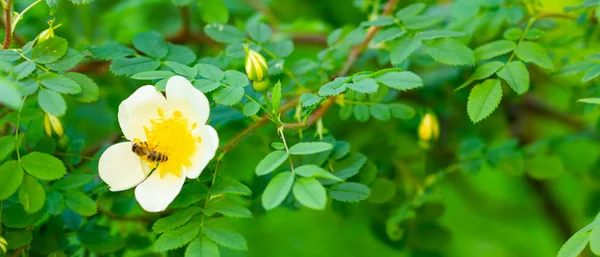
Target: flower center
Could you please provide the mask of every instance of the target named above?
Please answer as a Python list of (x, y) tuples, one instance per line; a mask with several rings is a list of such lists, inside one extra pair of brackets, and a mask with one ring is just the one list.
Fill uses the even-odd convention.
[(182, 168), (191, 166), (190, 158), (196, 149), (196, 143), (202, 139), (198, 136), (194, 137), (190, 132), (197, 127), (197, 123), (188, 124), (188, 120), (182, 116), (181, 111), (175, 110), (170, 117), (167, 117), (161, 108), (157, 108), (159, 118), (150, 120), (150, 128), (144, 125), (144, 130), (147, 138), (147, 142), (153, 152), (155, 151), (167, 156), (167, 161), (159, 163), (159, 168), (160, 176), (163, 177), (169, 172), (177, 176), (183, 175)]

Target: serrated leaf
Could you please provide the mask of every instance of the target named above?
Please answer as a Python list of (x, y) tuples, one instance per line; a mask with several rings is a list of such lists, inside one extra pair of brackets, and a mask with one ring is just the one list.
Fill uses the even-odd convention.
[(269, 183), (265, 189), (261, 198), (262, 200), (262, 205), (266, 210), (270, 210), (280, 205), (289, 193), (292, 187), (294, 180), (294, 175), (290, 172), (283, 172), (276, 175)]
[(214, 24), (209, 24), (204, 27), (204, 31), (209, 37), (218, 42), (225, 43), (232, 43), (244, 41), (244, 33), (239, 30), (233, 26), (213, 23)]
[(294, 155), (304, 155), (318, 153), (332, 149), (333, 147), (330, 143), (324, 142), (302, 142), (294, 145), (289, 148), (289, 154)]
[(104, 60), (112, 60), (118, 58), (133, 56), (136, 54), (135, 50), (127, 47), (119, 43), (114, 42), (110, 42), (102, 46), (89, 46), (88, 49), (92, 54), (96, 58)]
[(56, 216), (62, 213), (64, 209), (64, 199), (63, 194), (62, 194), (57, 191), (49, 191), (47, 195), (45, 204), (47, 212), (52, 215)]
[(390, 52), (390, 58), (392, 65), (399, 65), (405, 60), (414, 52), (419, 49), (422, 45), (422, 41), (417, 38), (405, 37), (400, 39), (397, 43), (393, 44)]
[(489, 79), (475, 86), (471, 91), (468, 102), (467, 107), (467, 111), (470, 118), (473, 123), (476, 123), (482, 120), (491, 114), (497, 107), (502, 97), (502, 93), (501, 84), (499, 80), (493, 79)]
[(348, 78), (346, 77), (338, 77), (322, 86), (318, 91), (319, 95), (324, 96), (331, 96), (338, 95), (344, 92), (347, 88), (347, 83), (345, 83)]
[(584, 72), (585, 71), (597, 65), (595, 62), (587, 60), (583, 60), (583, 61), (571, 63), (560, 68), (554, 72), (554, 75), (561, 76), (566, 76)]
[(403, 71), (401, 72), (388, 72), (374, 78), (374, 79), (383, 84), (389, 87), (399, 90), (408, 90), (423, 86), (421, 78), (417, 75), (409, 71)]
[(243, 114), (248, 117), (251, 116), (255, 115), (260, 109), (261, 104), (252, 101), (245, 103), (243, 110)]
[(254, 21), (248, 24), (246, 28), (246, 31), (250, 37), (251, 38), (255, 41), (259, 43), (261, 43), (265, 42), (270, 38), (272, 33), (270, 27), (265, 24), (260, 22)]
[(302, 107), (309, 107), (319, 103), (323, 98), (316, 95), (312, 94), (305, 93), (300, 96), (300, 102), (302, 103)]
[(466, 34), (464, 32), (445, 30), (430, 30), (426, 31), (423, 31), (417, 34), (416, 37), (422, 40), (431, 40), (440, 38), (459, 37), (463, 36)]
[(247, 250), (247, 244), (245, 238), (234, 229), (225, 218), (217, 218), (206, 221), (203, 227), (203, 232), (208, 238), (217, 243), (226, 247), (236, 250)]
[(77, 190), (70, 190), (64, 194), (65, 205), (77, 213), (83, 216), (91, 216), (97, 213), (97, 206), (95, 201), (91, 198), (82, 192)]
[(187, 47), (170, 43), (166, 43), (168, 44), (168, 53), (166, 57), (164, 59), (168, 61), (173, 61), (184, 64), (185, 65), (189, 65), (195, 61), (197, 57), (195, 53)]
[(13, 160), (10, 160), (0, 165), (0, 201), (8, 198), (18, 189), (21, 184), (23, 180), (24, 174), (23, 170), (18, 162)]
[(585, 247), (589, 241), (589, 237), (590, 233), (589, 231), (585, 232), (580, 232), (576, 233), (570, 238), (564, 244), (560, 249), (558, 253), (557, 257), (577, 257)]
[(401, 37), (405, 34), (407, 33), (407, 31), (397, 27), (392, 27), (384, 29), (383, 29), (374, 36), (372, 40), (373, 44), (377, 44), (385, 42)]
[(422, 3), (416, 3), (407, 6), (403, 8), (396, 12), (396, 17), (401, 20), (402, 20), (414, 17), (420, 13), (425, 9), (426, 5)]
[(203, 77), (209, 80), (214, 81), (221, 81), (225, 77), (225, 73), (222, 70), (215, 66), (208, 64), (204, 64), (200, 63), (195, 65), (195, 66), (198, 70), (198, 74)]
[(47, 88), (60, 93), (69, 94), (77, 94), (81, 92), (81, 87), (76, 82), (65, 76), (57, 74), (51, 73), (47, 73), (37, 77), (40, 83)]
[(188, 183), (183, 186), (181, 192), (177, 196), (173, 202), (169, 206), (169, 208), (180, 208), (189, 206), (203, 199), (207, 196), (208, 189), (205, 185), (198, 183)]
[(309, 208), (321, 210), (325, 208), (327, 198), (325, 189), (317, 179), (313, 178), (301, 178), (294, 183), (293, 188), (293, 193), (295, 198), (303, 205)]
[(494, 62), (489, 62), (478, 66), (468, 80), (463, 83), (462, 85), (455, 89), (455, 91), (457, 91), (467, 86), (471, 83), (477, 80), (479, 80), (487, 78), (504, 66), (504, 63), (497, 61), (492, 61)]
[(18, 87), (13, 81), (8, 80), (4, 78), (0, 78), (0, 95), (3, 95), (0, 98), (0, 103), (1, 103), (11, 108), (16, 110), (20, 107), (22, 99), (22, 94), (19, 92)]
[(163, 36), (159, 33), (155, 31), (149, 31), (147, 32), (138, 33), (133, 39), (133, 44), (135, 48), (149, 56), (159, 59), (165, 57), (168, 53), (169, 49), (167, 44), (164, 40)]
[(110, 66), (110, 70), (116, 75), (123, 75), (130, 76), (142, 72), (147, 71), (151, 71), (155, 70), (160, 66), (160, 62), (156, 60), (146, 57), (136, 57), (132, 58), (118, 58), (113, 60)]
[(277, 150), (270, 153), (261, 160), (256, 167), (255, 172), (257, 176), (261, 176), (270, 173), (279, 167), (288, 157), (289, 156), (287, 152), (281, 150)]
[(279, 108), (281, 104), (282, 94), (281, 84), (279, 80), (274, 86), (272, 90), (271, 98), (271, 102), (273, 110), (275, 113), (279, 113)]
[(196, 239), (191, 242), (187, 248), (185, 253), (185, 257), (219, 257), (220, 255), (219, 249), (216, 244), (215, 244), (209, 240), (205, 239)]
[(226, 87), (224, 88), (220, 88), (212, 94), (213, 98), (213, 100), (219, 104), (226, 105), (230, 106), (236, 104), (241, 101), (244, 95), (244, 89), (240, 87)]
[(35, 63), (33, 62), (28, 61), (24, 61), (15, 67), (14, 72), (15, 76), (17, 80), (20, 80), (27, 77), (32, 74), (32, 72), (36, 70), (37, 67)]
[(237, 217), (248, 218), (252, 217), (252, 213), (248, 209), (244, 207), (239, 204), (232, 201), (224, 198), (225, 199), (218, 199), (210, 201), (204, 210), (204, 213), (209, 216), (211, 216), (216, 213), (220, 213), (225, 216), (232, 217)]
[(33, 152), (26, 155), (21, 158), (21, 164), (27, 173), (31, 175), (40, 179), (47, 180), (54, 180), (58, 179), (62, 177), (66, 174), (66, 168), (61, 160), (51, 155), (45, 153), (37, 152)]
[(370, 189), (365, 185), (359, 183), (351, 182), (346, 182), (344, 183), (336, 184), (330, 188), (329, 193), (333, 199), (340, 201), (347, 202), (358, 202), (363, 200), (367, 198), (370, 194)]
[(361, 122), (367, 122), (370, 116), (369, 107), (365, 105), (356, 105), (353, 112), (356, 119)]
[(430, 45), (426, 45), (425, 48), (428, 53), (436, 62), (449, 65), (473, 65), (475, 62), (475, 58), (473, 50), (456, 40), (451, 38), (447, 38)]
[[(32, 242), (33, 236), (31, 232), (26, 230), (14, 230), (12, 231), (7, 231), (4, 238), (8, 243), (8, 249), (17, 249), (28, 245)], [(3, 252), (1, 251), (1, 246), (0, 248), (0, 252)]]
[(549, 69), (553, 69), (554, 66), (546, 51), (543, 47), (536, 43), (528, 41), (522, 41), (517, 47), (514, 51), (517, 57), (525, 62), (531, 62), (543, 68)]
[(83, 59), (83, 55), (78, 51), (74, 49), (69, 48), (66, 53), (61, 59), (54, 63), (47, 65), (48, 68), (55, 71), (64, 71), (73, 68)]
[(155, 71), (146, 71), (135, 74), (131, 77), (132, 79), (139, 80), (152, 80), (168, 78), (176, 74), (172, 72), (164, 70), (157, 70)]
[(194, 67), (190, 67), (180, 63), (172, 61), (166, 61), (165, 64), (173, 69), (174, 72), (178, 74), (191, 79), (195, 78), (198, 72), (196, 68)]
[(370, 94), (375, 93), (377, 92), (378, 86), (377, 81), (371, 78), (365, 78), (358, 81), (351, 83), (347, 83), (347, 87), (357, 92)]
[(0, 50), (0, 60), (10, 62), (15, 61), (21, 58), (20, 54), (18, 52), (11, 50)]
[(99, 88), (97, 84), (91, 79), (85, 75), (78, 73), (72, 72), (63, 74), (68, 78), (78, 84), (81, 89), (81, 91), (79, 94), (75, 95), (75, 99), (81, 102), (85, 102), (86, 103), (96, 101), (99, 97)]
[(236, 180), (226, 177), (221, 178), (217, 180), (217, 181), (212, 187), (212, 195), (225, 194), (238, 194), (247, 196), (252, 194), (252, 191), (247, 186)]
[(0, 161), (4, 160), (5, 158), (15, 150), (15, 146), (16, 142), (15, 137), (11, 135), (6, 135), (8, 136), (4, 136), (0, 137)]
[(512, 61), (504, 66), (501, 70), (496, 73), (500, 78), (504, 79), (515, 92), (520, 95), (528, 91), (530, 82), (529, 73), (526, 67), (522, 62), (518, 61)]
[(445, 17), (442, 15), (421, 15), (419, 16), (412, 17), (410, 18), (406, 18), (402, 19), (405, 28), (411, 30), (418, 30), (430, 27), (438, 24), (444, 21)]
[(46, 195), (44, 189), (40, 183), (34, 178), (28, 175), (24, 175), (23, 182), (21, 185), (18, 196), (19, 200), (27, 213), (34, 213), (40, 210), (44, 206)]
[(591, 80), (595, 78), (599, 75), (600, 75), (600, 65), (596, 65), (594, 66), (586, 72), (582, 78), (582, 82), (586, 82)]
[(241, 72), (233, 70), (228, 70), (224, 72), (224, 78), (223, 83), (224, 83), (233, 87), (245, 87), (250, 83), (248, 78), (247, 75)]
[(342, 180), (326, 170), (316, 165), (310, 164), (306, 164), (308, 165), (303, 165), (298, 167), (294, 170), (296, 174), (304, 177), (323, 178), (338, 181), (342, 181)]
[(32, 57), (34, 61), (38, 63), (45, 64), (52, 63), (58, 60), (66, 54), (68, 48), (68, 44), (66, 39), (56, 36), (43, 41), (36, 44), (32, 51)]
[(197, 79), (192, 82), (193, 86), (199, 90), (204, 93), (208, 93), (213, 91), (217, 89), (221, 86), (221, 82), (212, 81), (212, 80), (201, 79)]
[(202, 208), (196, 207), (190, 207), (185, 209), (178, 211), (166, 217), (162, 218), (158, 220), (153, 224), (152, 229), (154, 233), (162, 233), (170, 231), (182, 226), (187, 223), (191, 218), (197, 214), (202, 212)]
[(390, 119), (391, 114), (389, 109), (387, 105), (377, 103), (370, 106), (370, 108), (369, 108), (371, 116), (378, 120), (386, 121)]
[[(293, 52), (294, 48), (294, 46), (293, 41), (289, 40), (282, 40), (274, 42), (268, 43), (267, 43), (263, 46), (267, 49), (272, 53), (277, 56), (281, 58), (287, 57), (288, 56)], [(271, 73), (271, 71), (268, 72)]]
[(508, 40), (498, 40), (480, 46), (475, 49), (475, 57), (479, 60), (485, 60), (493, 58), (510, 52), (514, 50), (516, 46), (515, 42)]
[(154, 250), (158, 252), (163, 252), (179, 248), (184, 246), (193, 240), (200, 233), (200, 229), (203, 228), (199, 224), (192, 222), (178, 228), (174, 230), (169, 231), (163, 234), (158, 238), (154, 244)]
[(3, 210), (2, 224), (6, 227), (13, 228), (25, 228), (34, 224), (43, 216), (44, 212), (42, 211), (32, 214), (28, 214), (23, 208), (22, 204), (13, 204)]
[(38, 96), (38, 102), (41, 108), (46, 112), (58, 117), (64, 115), (66, 111), (67, 107), (63, 97), (58, 93), (50, 90), (44, 89), (40, 89)]

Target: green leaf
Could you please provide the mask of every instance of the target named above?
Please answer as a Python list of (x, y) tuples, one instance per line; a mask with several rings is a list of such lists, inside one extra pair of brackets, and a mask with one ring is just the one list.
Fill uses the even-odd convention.
[(388, 72), (384, 74), (374, 78), (374, 79), (383, 84), (394, 89), (401, 90), (408, 90), (420, 87), (423, 85), (421, 78), (417, 75), (409, 71), (404, 71), (400, 72)]
[(221, 81), (225, 77), (225, 73), (222, 70), (217, 67), (212, 65), (199, 63), (194, 66), (198, 69), (198, 74), (207, 79), (213, 81)]
[(58, 93), (50, 90), (44, 89), (40, 89), (38, 96), (38, 102), (41, 108), (46, 112), (58, 117), (64, 115), (66, 111), (67, 107), (63, 97)]
[(70, 94), (77, 94), (81, 92), (81, 87), (74, 81), (65, 76), (52, 73), (47, 73), (37, 77), (39, 81), (43, 86), (59, 93)]
[(66, 53), (61, 59), (56, 62), (52, 64), (47, 65), (48, 68), (55, 71), (65, 71), (69, 69), (74, 68), (83, 58), (83, 56), (79, 51), (69, 48)]
[(369, 120), (370, 114), (369, 107), (365, 105), (356, 105), (354, 109), (354, 116), (357, 120), (361, 122), (365, 122)]
[(127, 47), (119, 43), (114, 42), (110, 42), (100, 47), (94, 46), (89, 46), (88, 49), (92, 54), (95, 58), (103, 60), (111, 60), (126, 57), (133, 56), (136, 54), (135, 50)]
[(419, 16), (412, 17), (410, 18), (406, 18), (402, 19), (405, 28), (411, 30), (418, 30), (430, 27), (440, 23), (444, 21), (445, 17), (442, 15), (421, 15)]
[(257, 176), (261, 176), (270, 173), (279, 167), (288, 157), (289, 156), (287, 152), (281, 150), (277, 150), (270, 153), (261, 160), (256, 167), (255, 172)]
[(18, 52), (11, 50), (0, 50), (0, 60), (10, 62), (15, 61), (21, 58), (20, 54)]
[(228, 70), (224, 72), (224, 83), (233, 87), (245, 87), (249, 84), (249, 80), (245, 73), (233, 70)]
[(11, 135), (7, 135), (7, 136), (0, 137), (0, 161), (4, 160), (8, 155), (14, 151), (15, 147), (15, 137)]
[(234, 194), (245, 195), (247, 196), (252, 194), (252, 192), (247, 186), (236, 180), (226, 177), (224, 177), (217, 180), (217, 182), (213, 185), (212, 190), (212, 195), (227, 194)]
[(44, 212), (42, 211), (32, 214), (28, 214), (23, 208), (22, 204), (13, 204), (3, 210), (2, 224), (7, 227), (12, 228), (25, 228), (34, 224), (43, 216)]
[(33, 238), (33, 236), (31, 232), (26, 230), (15, 230), (13, 231), (7, 231), (5, 235), (5, 239), (8, 243), (8, 249), (16, 249), (27, 245), (31, 243)]
[(245, 103), (243, 110), (243, 114), (248, 117), (251, 116), (255, 115), (260, 109), (261, 104), (252, 101)]
[(264, 47), (270, 51), (272, 53), (277, 56), (282, 58), (285, 57), (289, 56), (293, 51), (294, 50), (294, 46), (293, 41), (289, 40), (279, 40), (281, 41), (272, 42), (264, 44)]
[(315, 209), (319, 209), (321, 210), (325, 208), (327, 198), (325, 188), (321, 184), (321, 183), (314, 178), (301, 178), (294, 183), (293, 188), (293, 193), (296, 199), (303, 205), (310, 208)]
[(271, 36), (272, 33), (270, 27), (265, 24), (260, 22), (254, 21), (249, 23), (246, 27), (246, 31), (250, 37), (250, 38), (259, 43), (263, 43), (267, 41)]
[(18, 65), (14, 68), (14, 73), (17, 80), (20, 80), (25, 78), (29, 76), (35, 71), (37, 67), (35, 63), (26, 60)]
[(344, 183), (337, 184), (331, 187), (329, 193), (333, 199), (340, 201), (347, 202), (358, 202), (363, 200), (367, 198), (370, 194), (370, 189), (365, 185), (359, 183), (351, 182), (346, 182)]
[(448, 38), (436, 42), (430, 45), (426, 45), (425, 48), (428, 53), (436, 62), (449, 65), (472, 65), (475, 63), (475, 59), (474, 52), (469, 48), (460, 42), (454, 39)]
[(282, 95), (281, 90), (281, 84), (279, 80), (274, 86), (272, 90), (271, 101), (272, 107), (275, 113), (279, 113), (279, 107), (280, 109)]
[(154, 250), (158, 252), (164, 252), (182, 247), (192, 241), (200, 233), (200, 229), (203, 228), (199, 224), (192, 222), (178, 228), (174, 230), (169, 231), (163, 234), (158, 238), (154, 244)]
[(519, 28), (509, 28), (503, 33), (503, 37), (506, 39), (514, 41), (520, 40), (521, 36), (522, 38), (523, 30)]
[(220, 88), (212, 94), (213, 98), (213, 100), (219, 104), (226, 105), (230, 106), (236, 104), (241, 101), (244, 95), (244, 89), (240, 87), (227, 87), (225, 88)]
[(304, 108), (312, 106), (318, 104), (323, 98), (313, 94), (305, 93), (300, 96), (300, 102), (302, 103), (302, 107), (304, 107)]
[(498, 76), (506, 81), (509, 85), (517, 94), (521, 95), (528, 91), (530, 82), (529, 77), (529, 73), (526, 67), (522, 62), (518, 61), (512, 61), (504, 66), (501, 70), (497, 72)]
[(502, 97), (502, 90), (500, 81), (495, 79), (489, 79), (479, 84), (478, 84), (472, 89), (468, 99), (467, 110), (469, 117), (474, 124), (482, 120), (491, 114), (497, 107)]
[(355, 91), (362, 93), (372, 94), (377, 92), (378, 86), (377, 81), (371, 78), (365, 78), (357, 81), (354, 81), (354, 83), (349, 83), (348, 82), (347, 87)]
[(592, 229), (589, 236), (589, 240), (590, 248), (595, 255), (600, 255), (600, 225), (596, 225), (595, 228)]
[(173, 61), (184, 64), (185, 65), (189, 65), (195, 61), (197, 57), (195, 53), (187, 47), (173, 44), (171, 43), (167, 43), (168, 45), (168, 53), (166, 57), (164, 59), (168, 61)]
[(585, 73), (582, 79), (582, 82), (586, 82), (591, 80), (595, 78), (599, 75), (600, 75), (600, 65), (595, 65), (589, 70)]
[(377, 44), (389, 41), (400, 37), (407, 33), (407, 31), (397, 27), (392, 27), (384, 29), (383, 29), (377, 33), (375, 35), (372, 40), (373, 44)]
[(18, 162), (13, 160), (5, 162), (0, 166), (0, 201), (8, 198), (18, 189), (21, 184), (23, 180), (24, 174), (23, 170)]
[(252, 213), (248, 209), (244, 207), (239, 204), (225, 198), (221, 199), (217, 199), (211, 200), (204, 210), (204, 213), (209, 216), (211, 216), (216, 213), (220, 213), (224, 215), (224, 216), (233, 217), (252, 218)]
[(564, 11), (567, 12), (568, 12), (584, 8), (593, 7), (593, 6), (600, 5), (600, 0), (586, 0), (581, 3), (581, 4), (569, 6), (564, 7)]
[(247, 250), (247, 244), (245, 238), (235, 230), (225, 218), (217, 218), (206, 221), (203, 227), (203, 232), (208, 238), (217, 243), (226, 247), (236, 250)]
[(5, 105), (15, 110), (19, 109), (22, 100), (22, 96), (18, 89), (18, 85), (17, 85), (12, 81), (8, 80), (4, 78), (0, 78), (0, 95), (3, 95), (0, 98), (0, 103)]
[(555, 178), (564, 173), (564, 169), (563, 164), (561, 160), (558, 156), (554, 155), (537, 154), (532, 157), (525, 159), (527, 167), (526, 171), (531, 177), (539, 180), (543, 180)]
[(61, 160), (51, 155), (44, 153), (37, 152), (33, 152), (26, 155), (21, 158), (21, 163), (26, 172), (35, 177), (45, 180), (54, 180), (58, 179), (62, 177), (66, 174), (66, 169), (64, 165)]
[(180, 208), (189, 206), (194, 203), (198, 202), (207, 196), (208, 189), (205, 185), (198, 183), (189, 183), (184, 185), (181, 191), (177, 196), (173, 202), (169, 206), (169, 208)]
[(425, 9), (426, 5), (422, 3), (415, 3), (417, 4), (412, 4), (405, 7), (396, 12), (396, 17), (401, 20), (412, 18), (420, 13)]
[(99, 96), (99, 88), (97, 84), (91, 79), (85, 75), (78, 73), (72, 72), (63, 74), (68, 78), (77, 84), (78, 84), (81, 89), (81, 91), (79, 94), (75, 95), (75, 99), (81, 102), (87, 103), (92, 102), (98, 100)]
[(371, 183), (370, 188), (370, 194), (368, 198), (368, 202), (379, 204), (387, 202), (391, 200), (394, 196), (396, 192), (396, 185), (391, 180), (384, 178), (377, 178)]
[(216, 82), (211, 80), (201, 79), (197, 79), (192, 82), (193, 86), (202, 92), (204, 93), (208, 93), (213, 91), (217, 89), (221, 86), (221, 82)]
[(66, 39), (56, 36), (43, 41), (35, 45), (32, 52), (32, 57), (35, 62), (43, 64), (52, 63), (58, 60), (66, 54), (68, 48), (68, 44)]
[(152, 80), (163, 79), (168, 78), (176, 74), (172, 72), (164, 70), (157, 70), (155, 71), (146, 71), (138, 73), (130, 77), (133, 79), (138, 80)]
[(198, 72), (196, 68), (194, 67), (189, 67), (183, 64), (176, 62), (170, 61), (166, 61), (165, 64), (173, 69), (174, 72), (178, 74), (191, 79), (195, 78)]
[(165, 57), (168, 53), (169, 49), (167, 44), (164, 40), (163, 36), (159, 33), (155, 31), (149, 31), (147, 32), (138, 33), (133, 39), (133, 44), (135, 48), (149, 56), (159, 59)]
[(558, 253), (557, 257), (577, 257), (585, 247), (588, 244), (590, 232), (588, 231), (586, 232), (580, 232), (576, 233), (570, 238), (565, 243), (560, 249)]
[(198, 0), (200, 15), (203, 21), (209, 24), (212, 23), (219, 23), (226, 24), (229, 18), (229, 13), (227, 8), (222, 0)]
[(64, 194), (65, 201), (65, 205), (77, 213), (83, 216), (91, 216), (97, 213), (97, 209), (96, 202), (91, 198), (82, 192), (75, 190), (71, 190)]
[(515, 53), (518, 58), (525, 62), (531, 62), (543, 68), (549, 69), (553, 69), (554, 66), (546, 51), (543, 47), (536, 43), (528, 41), (524, 41), (519, 44), (515, 50)]
[(276, 175), (269, 183), (265, 189), (261, 198), (262, 200), (262, 205), (266, 210), (270, 210), (280, 205), (289, 193), (292, 187), (294, 180), (294, 175), (290, 172), (283, 172)]
[(584, 99), (580, 99), (576, 102), (580, 102), (594, 104), (600, 104), (600, 98), (582, 98)]
[(324, 85), (319, 89), (318, 94), (322, 96), (331, 96), (338, 95), (344, 92), (347, 88), (347, 83), (345, 83), (348, 78), (346, 77), (338, 77), (334, 79), (335, 80), (329, 82)]
[(197, 214), (202, 212), (202, 209), (199, 207), (190, 207), (185, 209), (178, 211), (166, 217), (162, 218), (158, 220), (153, 224), (152, 229), (154, 233), (162, 233), (170, 231), (182, 226), (190, 221), (191, 218)]
[(375, 119), (385, 121), (389, 120), (391, 115), (390, 110), (388, 106), (384, 104), (377, 103), (370, 106), (370, 113)]
[(398, 65), (408, 58), (411, 54), (417, 50), (423, 45), (421, 40), (417, 38), (405, 37), (400, 39), (397, 43), (393, 44), (390, 52), (390, 58), (392, 65)]
[(49, 191), (47, 195), (45, 204), (46, 206), (47, 212), (52, 215), (56, 216), (62, 213), (64, 209), (64, 199), (63, 194), (62, 194), (57, 191)]
[(215, 244), (209, 240), (205, 239), (196, 239), (191, 242), (187, 248), (185, 253), (185, 257), (219, 257), (220, 255), (219, 250), (216, 244)]
[(44, 189), (40, 183), (34, 178), (28, 175), (25, 175), (19, 191), (18, 198), (27, 213), (34, 213), (40, 210), (44, 205), (46, 195)]
[(342, 180), (326, 170), (316, 165), (310, 164), (306, 165), (303, 165), (298, 167), (294, 170), (296, 174), (305, 177), (323, 178), (338, 181), (342, 181)]
[(244, 41), (245, 37), (243, 32), (232, 26), (228, 25), (218, 24), (214, 23), (212, 24), (208, 24), (204, 27), (204, 31), (207, 35), (209, 37), (218, 42), (223, 43), (232, 43)]
[(306, 155), (311, 154), (318, 153), (332, 149), (333, 147), (330, 143), (322, 142), (302, 142), (296, 144), (289, 148), (289, 154), (294, 155)]
[(440, 38), (459, 37), (463, 36), (466, 34), (463, 32), (454, 31), (446, 30), (427, 30), (429, 31), (424, 31), (417, 34), (416, 37), (422, 40), (431, 40)]
[(475, 49), (475, 56), (477, 60), (485, 60), (493, 58), (510, 52), (515, 49), (516, 45), (513, 41), (507, 40), (498, 40), (480, 46)]
[(471, 83), (477, 80), (485, 79), (489, 77), (497, 71), (504, 66), (504, 63), (497, 61), (492, 61), (479, 66), (478, 66), (468, 80), (463, 83), (462, 85), (455, 89), (455, 91), (457, 91), (467, 86)]
[(123, 75), (130, 76), (142, 72), (147, 71), (151, 71), (155, 70), (160, 66), (160, 62), (147, 57), (135, 57), (133, 58), (120, 58), (114, 59), (110, 66), (110, 70), (116, 75)]

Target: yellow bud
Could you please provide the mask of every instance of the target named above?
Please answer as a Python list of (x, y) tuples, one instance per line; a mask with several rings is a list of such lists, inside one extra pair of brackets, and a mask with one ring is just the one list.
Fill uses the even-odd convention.
[(267, 63), (264, 57), (259, 53), (251, 49), (249, 49), (247, 45), (244, 45), (244, 49), (246, 53), (245, 64), (245, 69), (248, 76), (250, 80), (259, 82), (265, 80), (268, 74), (268, 68)]
[(54, 37), (55, 36), (54, 29), (51, 27), (41, 32), (38, 36), (38, 43)]
[(48, 113), (45, 113), (44, 122), (44, 129), (46, 133), (46, 135), (51, 136), (53, 136), (52, 135), (53, 130), (58, 137), (63, 137), (64, 133), (63, 127), (60, 121), (57, 117), (52, 115)]
[(423, 118), (420, 124), (418, 129), (418, 133), (420, 140), (425, 141), (434, 141), (438, 139), (439, 133), (439, 125), (436, 117), (435, 114), (431, 113), (427, 113)]
[(255, 91), (260, 92), (265, 92), (269, 87), (270, 89), (271, 84), (269, 80), (267, 79), (268, 80), (258, 81), (254, 81), (253, 80), (252, 85)]
[(345, 104), (345, 94), (340, 94), (335, 97), (335, 101), (338, 105), (343, 107)]
[(8, 245), (7, 241), (2, 237), (0, 237), (0, 256), (4, 255), (5, 253), (6, 255), (8, 248), (7, 250)]

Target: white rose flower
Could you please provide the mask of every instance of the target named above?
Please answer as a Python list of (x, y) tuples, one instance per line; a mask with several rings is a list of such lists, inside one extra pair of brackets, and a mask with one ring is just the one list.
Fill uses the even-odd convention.
[[(122, 191), (135, 187), (135, 197), (144, 210), (151, 212), (164, 211), (180, 192), (186, 178), (194, 179), (199, 176), (210, 160), (214, 157), (219, 144), (218, 135), (214, 128), (206, 124), (210, 111), (209, 102), (204, 94), (192, 86), (191, 82), (180, 76), (174, 76), (169, 79), (166, 86), (166, 98), (151, 85), (141, 87), (120, 104), (118, 112), (118, 121), (125, 138), (130, 141), (115, 144), (109, 147), (101, 156), (99, 162), (99, 174), (101, 179), (110, 186), (110, 191)], [(134, 142), (145, 145), (145, 153), (158, 153), (167, 157), (157, 161), (140, 151), (136, 154), (133, 150)]]

